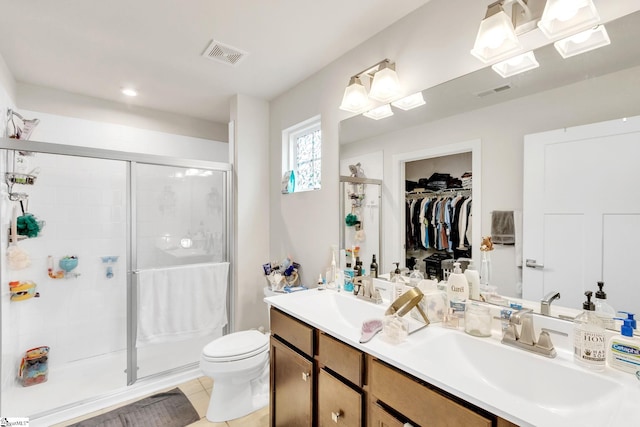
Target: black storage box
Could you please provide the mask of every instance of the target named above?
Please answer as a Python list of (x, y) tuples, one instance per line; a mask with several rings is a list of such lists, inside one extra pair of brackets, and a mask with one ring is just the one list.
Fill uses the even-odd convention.
[(443, 280), (443, 273), (441, 263), (444, 260), (452, 258), (452, 254), (438, 252), (431, 255), (423, 259), (425, 263), (425, 270), (427, 279), (432, 279)]

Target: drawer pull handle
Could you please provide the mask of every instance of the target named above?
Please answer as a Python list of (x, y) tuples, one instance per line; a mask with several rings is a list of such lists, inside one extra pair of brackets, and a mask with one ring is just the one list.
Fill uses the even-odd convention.
[(332, 419), (334, 423), (338, 423), (339, 418), (343, 415), (342, 411), (340, 410), (337, 412), (333, 412), (331, 413)]
[(310, 377), (310, 373), (307, 372), (303, 372), (302, 375), (302, 380), (306, 382), (309, 378)]

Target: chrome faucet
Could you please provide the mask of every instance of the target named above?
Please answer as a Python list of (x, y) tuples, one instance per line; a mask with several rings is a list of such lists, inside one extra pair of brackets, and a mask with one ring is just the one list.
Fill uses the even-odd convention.
[(553, 291), (544, 296), (542, 300), (541, 301), (541, 306), (540, 311), (542, 315), (550, 315), (550, 307), (552, 302), (557, 299), (560, 299), (560, 293), (556, 291)]
[[(514, 313), (509, 317), (509, 322), (503, 333), (502, 343), (511, 346), (529, 351), (552, 358), (556, 357), (556, 352), (547, 330), (543, 330), (536, 341), (533, 323), (532, 309), (522, 309)], [(522, 325), (519, 333), (516, 325)]]

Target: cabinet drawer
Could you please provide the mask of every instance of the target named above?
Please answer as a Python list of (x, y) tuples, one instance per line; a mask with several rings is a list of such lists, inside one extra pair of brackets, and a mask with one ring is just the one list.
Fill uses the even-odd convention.
[(313, 358), (314, 342), (314, 332), (313, 328), (288, 315), (281, 312), (274, 308), (270, 309), (270, 324), (272, 334), (279, 337), (295, 347), (307, 355)]
[(320, 332), (318, 340), (318, 362), (361, 388), (363, 384), (364, 357), (362, 352), (341, 342), (330, 336)]
[(346, 426), (362, 427), (362, 414), (363, 410), (362, 405), (363, 400), (361, 392), (357, 391), (341, 381), (323, 369), (320, 369), (318, 376), (318, 397), (317, 418), (319, 427), (330, 426)]
[(369, 427), (404, 427), (405, 423), (399, 420), (388, 412), (377, 403), (373, 402), (370, 407), (369, 415), (370, 417)]
[(491, 427), (493, 421), (485, 417), (435, 391), (430, 389), (396, 370), (387, 366), (375, 359), (371, 359), (370, 372), (370, 390), (372, 395), (408, 418), (423, 426), (440, 426)]

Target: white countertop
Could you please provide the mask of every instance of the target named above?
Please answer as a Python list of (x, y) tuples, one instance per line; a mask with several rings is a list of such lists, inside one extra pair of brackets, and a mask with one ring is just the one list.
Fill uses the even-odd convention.
[[(328, 290), (320, 291), (314, 289), (265, 298), (265, 302), (336, 338), (401, 370), (520, 426), (581, 426), (640, 426), (640, 382), (633, 375), (607, 367), (605, 372), (592, 372), (574, 364), (568, 338), (558, 339), (552, 335), (559, 356), (552, 359), (500, 344), (500, 333), (488, 338), (476, 338), (465, 334), (463, 329), (452, 330), (435, 323), (412, 334), (401, 344), (391, 344), (380, 333), (367, 343), (360, 344), (360, 327), (362, 320), (381, 316), (387, 305), (379, 305), (359, 300), (352, 295)], [(458, 358), (460, 349), (451, 344), (460, 340), (489, 350), (489, 356), (468, 354)], [(511, 378), (496, 378), (508, 374), (501, 369), (514, 360), (523, 361)], [(472, 369), (459, 365), (470, 359), (483, 361)], [(593, 398), (587, 402), (575, 401), (579, 391)], [(549, 322), (563, 322), (556, 319), (544, 318), (544, 326), (554, 328)], [(532, 372), (532, 369), (542, 369), (547, 372)], [(499, 384), (509, 384), (506, 389)], [(596, 387), (592, 391), (584, 387)], [(541, 318), (536, 315), (534, 323)]]

